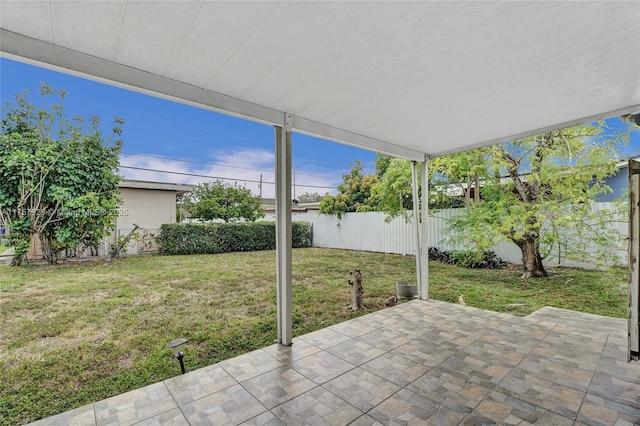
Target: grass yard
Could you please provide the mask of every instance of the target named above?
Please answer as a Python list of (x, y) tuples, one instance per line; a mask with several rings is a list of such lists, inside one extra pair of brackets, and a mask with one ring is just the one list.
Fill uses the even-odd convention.
[[(213, 255), (133, 257), (117, 260), (109, 267), (90, 262), (72, 263), (54, 267), (35, 265), (16, 268), (0, 265), (0, 425), (23, 424), (178, 375), (179, 367), (165, 346), (171, 339), (186, 337), (185, 362), (188, 371), (274, 343), (276, 335), (275, 251)], [(455, 302), (463, 295), (467, 305), (487, 309), (527, 314), (547, 305), (616, 317), (626, 317), (626, 269), (615, 269), (609, 272), (586, 271), (564, 268), (553, 271), (551, 279), (532, 280), (525, 286), (516, 270), (469, 270), (432, 262), (430, 266), (430, 294), (433, 299)], [(293, 307), (294, 337), (361, 315), (347, 310), (349, 299), (348, 270), (362, 269), (366, 306), (369, 312), (384, 308), (384, 300), (395, 293), (395, 282), (404, 279), (415, 281), (415, 261), (413, 257), (328, 249), (309, 248), (293, 250)], [(515, 303), (527, 304), (517, 307), (506, 306)]]

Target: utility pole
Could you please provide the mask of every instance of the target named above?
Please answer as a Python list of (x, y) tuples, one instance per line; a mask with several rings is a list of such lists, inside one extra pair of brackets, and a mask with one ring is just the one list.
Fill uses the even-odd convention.
[(259, 195), (262, 200), (262, 189), (263, 175), (261, 174), (260, 173), (259, 190)]

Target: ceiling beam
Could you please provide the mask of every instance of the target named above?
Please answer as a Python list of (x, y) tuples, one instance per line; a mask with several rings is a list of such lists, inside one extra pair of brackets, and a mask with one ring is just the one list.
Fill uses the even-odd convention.
[(395, 145), (376, 139), (340, 129), (300, 117), (293, 116), (293, 128), (298, 132), (314, 136), (319, 136), (326, 139), (358, 147), (365, 147), (369, 150), (396, 157), (414, 161), (425, 161), (426, 155), (420, 152)]
[[(122, 88), (149, 95), (270, 125), (280, 125), (285, 112), (249, 102), (124, 65), (25, 36), (8, 30), (0, 29), (0, 56)], [(293, 127), (295, 131), (368, 150), (416, 161), (424, 161), (425, 154), (372, 138), (299, 117), (293, 117)]]

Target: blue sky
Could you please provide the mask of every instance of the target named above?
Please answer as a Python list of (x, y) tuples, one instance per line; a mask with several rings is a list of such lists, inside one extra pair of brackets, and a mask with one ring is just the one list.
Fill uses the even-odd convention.
[[(266, 182), (274, 182), (274, 127), (141, 94), (57, 72), (2, 58), (0, 62), (1, 99), (3, 103), (27, 89), (35, 102), (40, 100), (39, 85), (42, 81), (56, 88), (64, 88), (68, 93), (64, 102), (69, 116), (80, 115), (86, 117), (93, 115), (100, 117), (105, 127), (104, 136), (109, 135), (113, 116), (124, 118), (123, 134), (124, 146), (120, 165), (141, 168), (226, 178), (225, 183), (235, 183), (249, 188), (257, 195), (259, 191), (258, 182), (262, 173), (264, 197), (274, 197), (275, 186)], [(366, 164), (368, 172), (372, 172), (376, 153), (295, 133), (292, 140), (293, 161), (296, 183), (296, 195), (306, 192), (333, 193), (352, 163), (357, 159)], [(196, 183), (215, 180), (210, 178), (121, 168), (121, 174), (128, 179), (178, 183)]]
[[(274, 197), (274, 132), (273, 127), (176, 103), (6, 59), (0, 57), (0, 97), (3, 103), (27, 89), (32, 93), (32, 100), (39, 100), (39, 85), (41, 81), (57, 88), (64, 88), (68, 93), (65, 103), (69, 116), (79, 115), (83, 116), (96, 115), (102, 119), (108, 134), (114, 116), (124, 117), (123, 136), (124, 143), (121, 161), (121, 174), (128, 179), (194, 184), (215, 179), (195, 175), (211, 176), (225, 178), (227, 183), (235, 183), (250, 188), (255, 194), (259, 193), (258, 180), (263, 179), (262, 193), (264, 197)], [(299, 134), (293, 134), (293, 162), (297, 195), (304, 192), (333, 193), (352, 163), (359, 159), (365, 166), (365, 172), (372, 172), (376, 153)], [(640, 146), (640, 132), (633, 132), (631, 145), (626, 150), (628, 156), (638, 155)], [(618, 118), (609, 120), (609, 126), (618, 127), (622, 125)], [(148, 169), (176, 172), (166, 173), (137, 170)]]

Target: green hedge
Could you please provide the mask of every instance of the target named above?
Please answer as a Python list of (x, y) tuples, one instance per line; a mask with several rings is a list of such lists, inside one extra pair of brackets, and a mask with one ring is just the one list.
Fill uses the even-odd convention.
[[(225, 223), (203, 224), (198, 223), (178, 224), (165, 224), (161, 226), (160, 234), (156, 239), (159, 246), (159, 253), (165, 255), (202, 254), (211, 254), (227, 252), (266, 250), (276, 249), (276, 235), (275, 222), (243, 222), (241, 223)], [(312, 240), (312, 225), (307, 222), (292, 222), (292, 244), (294, 248), (310, 247)]]

